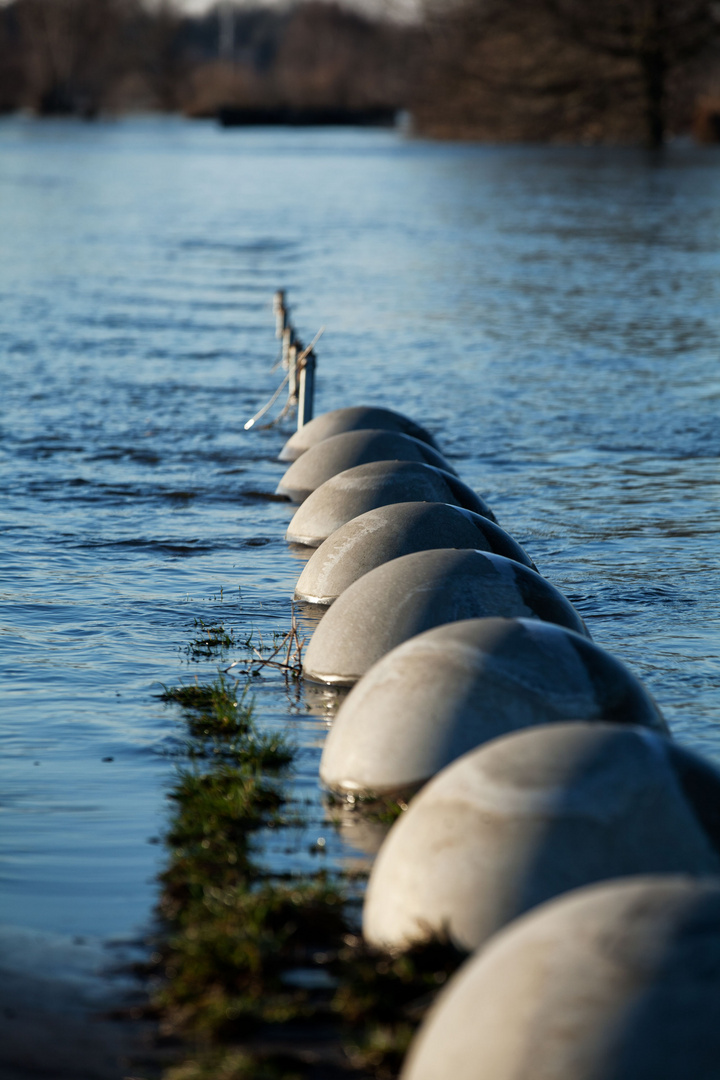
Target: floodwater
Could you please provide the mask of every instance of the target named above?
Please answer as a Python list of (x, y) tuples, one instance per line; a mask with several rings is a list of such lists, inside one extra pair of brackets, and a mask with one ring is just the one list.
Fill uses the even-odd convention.
[[(656, 697), (679, 741), (720, 760), (720, 581), (717, 537), (720, 484), (720, 150), (676, 145), (660, 158), (627, 149), (457, 146), (414, 141), (391, 131), (222, 130), (210, 124), (158, 118), (92, 124), (11, 119), (0, 122), (0, 251), (3, 525), (1, 540), (2, 756), (0, 779), (0, 923), (20, 931), (127, 942), (149, 926), (169, 787), (183, 741), (177, 711), (157, 700), (162, 685), (214, 674), (214, 661), (194, 662), (185, 651), (195, 620), (222, 621), (241, 636), (287, 630), (300, 562), (282, 540), (292, 507), (267, 499), (283, 469), (273, 460), (290, 428), (244, 431), (243, 424), (277, 387), (272, 291), (286, 287), (295, 324), (306, 341), (320, 328), (317, 411), (366, 401), (397, 407), (430, 428), (464, 480), (479, 490), (547, 577), (575, 602), (596, 640), (631, 666)], [(295, 844), (294, 864), (318, 865), (308, 848), (322, 829), (330, 863), (359, 854), (324, 822), (315, 778), (326, 721), (277, 675), (264, 675), (253, 683), (260, 721), (289, 730), (300, 749), (296, 784), (311, 806), (311, 822)]]

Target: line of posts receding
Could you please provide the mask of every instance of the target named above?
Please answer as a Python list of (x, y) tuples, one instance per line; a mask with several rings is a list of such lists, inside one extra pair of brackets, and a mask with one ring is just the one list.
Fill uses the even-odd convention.
[(285, 298), (285, 290), (277, 290), (274, 295), (273, 305), (276, 321), (276, 335), (281, 339), (282, 351), (282, 368), (288, 372), (288, 406), (297, 405), (297, 428), (299, 429), (313, 418), (316, 358), (313, 347), (317, 338), (307, 348), (303, 347), (291, 322)]

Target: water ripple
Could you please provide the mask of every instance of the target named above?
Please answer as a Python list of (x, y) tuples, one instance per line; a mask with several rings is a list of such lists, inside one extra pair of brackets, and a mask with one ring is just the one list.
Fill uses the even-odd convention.
[[(196, 619), (223, 622), (243, 637), (286, 630), (301, 559), (282, 540), (293, 508), (273, 495), (282, 467), (274, 459), (290, 429), (244, 432), (243, 424), (278, 386), (271, 291), (286, 286), (299, 332), (308, 341), (322, 324), (318, 409), (365, 400), (405, 410), (430, 427), (466, 481), (484, 493), (501, 520), (584, 615), (595, 639), (630, 665), (655, 695), (679, 739), (720, 759), (720, 576), (717, 556), (720, 304), (720, 157), (714, 148), (672, 147), (660, 167), (625, 149), (460, 146), (406, 141), (393, 132), (222, 132), (209, 125), (154, 119), (95, 126), (0, 120), (0, 277), (3, 402), (0, 442), (5, 494), (0, 619), (4, 680), (2, 793), (4, 884), (0, 918), (54, 932), (111, 934), (129, 931), (150, 917), (160, 853), (148, 840), (163, 830), (165, 793), (179, 744), (177, 715), (156, 698), (161, 684), (215, 675), (217, 660), (190, 660), (185, 650)], [(315, 779), (329, 703), (266, 672), (253, 683), (259, 718), (265, 726), (290, 729), (300, 748), (296, 788), (316, 826), (324, 820)], [(360, 853), (324, 826), (329, 860), (358, 859)]]

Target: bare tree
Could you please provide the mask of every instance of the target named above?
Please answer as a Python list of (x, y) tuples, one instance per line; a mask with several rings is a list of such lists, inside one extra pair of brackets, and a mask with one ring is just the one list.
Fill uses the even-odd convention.
[(371, 105), (399, 105), (406, 94), (408, 55), (412, 32), (382, 21), (372, 19), (327, 0), (307, 0), (291, 13), (278, 47), (275, 64), (277, 83), (285, 100), (305, 105), (332, 105), (351, 108)]
[(555, 21), (558, 33), (571, 39), (589, 52), (632, 63), (637, 69), (644, 110), (647, 143), (654, 147), (662, 145), (667, 134), (668, 82), (677, 70), (708, 48), (717, 34), (718, 24), (717, 5), (707, 0), (601, 0), (540, 0)]
[(431, 129), (442, 124), (443, 109), (450, 122), (450, 130), (471, 133), (474, 123), (477, 134), (503, 138), (628, 139), (642, 137), (654, 147), (664, 142), (670, 113), (678, 113), (678, 89), (695, 59), (712, 44), (717, 32), (716, 7), (708, 0), (460, 0), (450, 8), (436, 1), (430, 8), (428, 24), (431, 75), (419, 106), (420, 119)]
[(140, 4), (135, 0), (20, 0), (15, 6), (25, 58), (30, 104), (41, 113), (80, 113), (92, 117), (102, 106), (105, 89), (125, 66), (129, 55), (124, 30), (130, 20), (140, 14)]

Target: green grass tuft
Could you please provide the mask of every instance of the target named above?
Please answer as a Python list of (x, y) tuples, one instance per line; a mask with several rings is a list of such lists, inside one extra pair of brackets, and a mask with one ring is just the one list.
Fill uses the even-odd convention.
[(212, 683), (183, 685), (164, 689), (161, 700), (180, 704), (185, 711), (185, 721), (192, 738), (228, 737), (250, 732), (255, 704), (248, 697), (247, 685), (239, 694), (237, 683), (221, 675)]
[(185, 652), (193, 658), (207, 658), (230, 649), (236, 646), (237, 640), (232, 631), (228, 631), (223, 624), (207, 624), (199, 618), (194, 620), (194, 627), (197, 633), (185, 648)]
[(315, 879), (288, 883), (265, 882), (257, 885), (248, 881), (223, 888), (206, 888), (201, 904), (189, 905), (183, 913), (181, 928), (170, 938), (165, 963), (168, 979), (157, 1000), (172, 1024), (206, 1038), (240, 1038), (261, 1023), (276, 1024), (296, 1020), (311, 1021), (317, 1011), (312, 987), (288, 985), (285, 978), (288, 969), (312, 964), (313, 954), (331, 938), (337, 946), (347, 932), (342, 891), (322, 874)]

